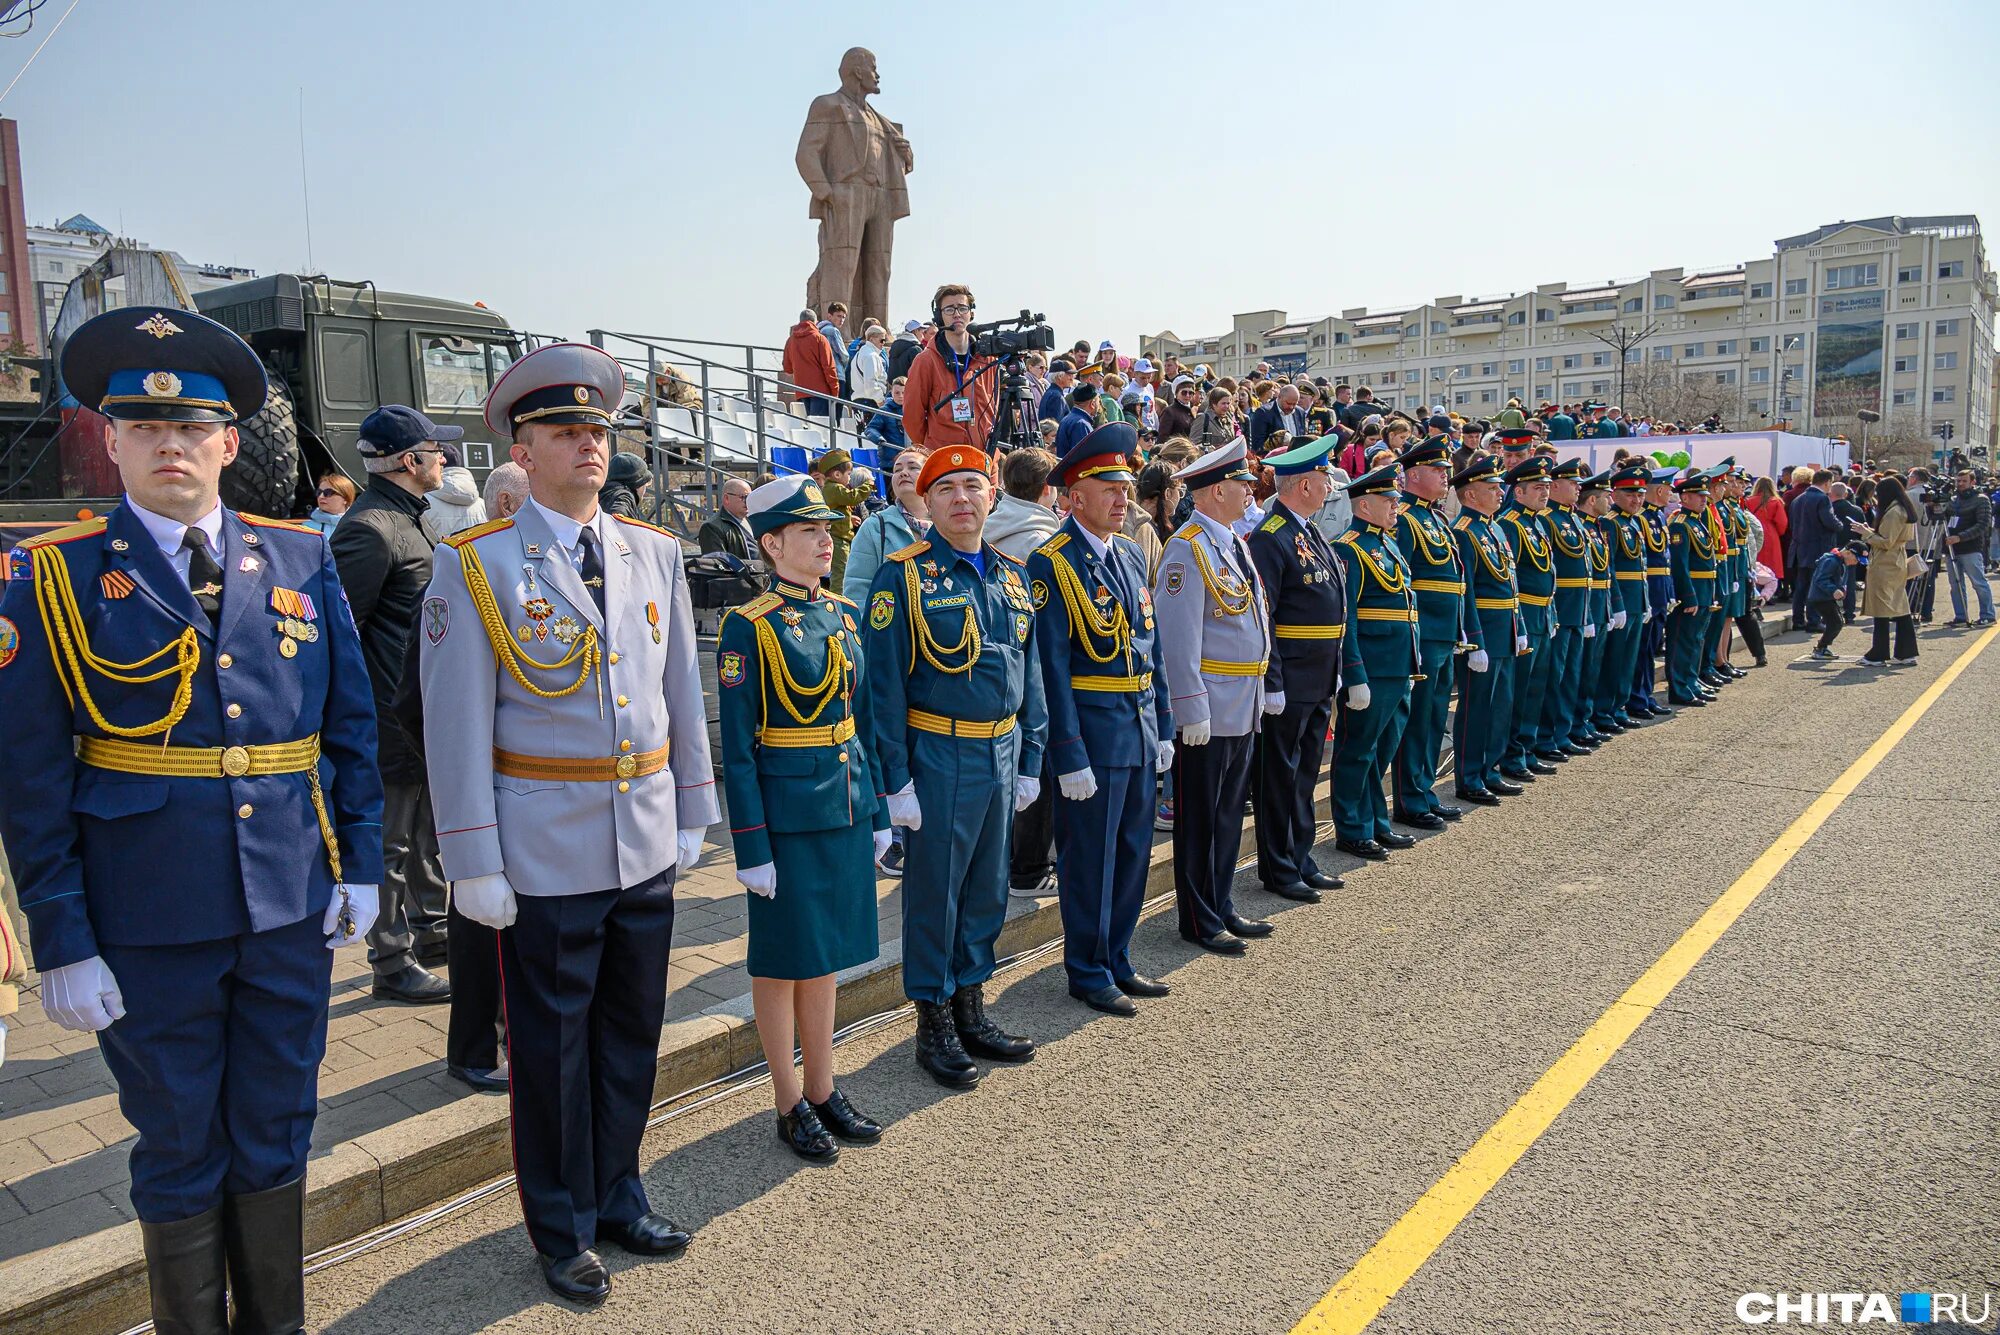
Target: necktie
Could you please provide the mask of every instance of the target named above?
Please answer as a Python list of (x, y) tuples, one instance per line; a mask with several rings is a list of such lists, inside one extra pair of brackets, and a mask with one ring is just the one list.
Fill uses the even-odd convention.
[(582, 553), (581, 574), (584, 582), (601, 615), (605, 614), (605, 571), (600, 544), (593, 529), (584, 526), (579, 532), (579, 543)]
[(203, 532), (190, 526), (184, 533), (181, 545), (189, 554), (188, 580), (191, 593), (208, 618), (212, 631), (217, 625), (222, 587), (222, 571), (210, 553)]

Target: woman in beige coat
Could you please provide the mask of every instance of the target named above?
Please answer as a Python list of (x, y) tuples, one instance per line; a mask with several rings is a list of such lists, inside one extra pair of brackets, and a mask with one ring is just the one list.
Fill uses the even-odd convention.
[[(1856, 524), (1855, 528), (1870, 546), (1869, 571), (1860, 605), (1860, 615), (1873, 617), (1873, 647), (1861, 661), (1872, 666), (1908, 666), (1917, 663), (1918, 649), (1907, 584), (1908, 547), (1916, 527), (1916, 510), (1901, 480), (1892, 475), (1881, 480), (1875, 493), (1881, 516), (1875, 529)], [(1893, 624), (1895, 634), (1893, 659), (1890, 653), (1890, 631)]]

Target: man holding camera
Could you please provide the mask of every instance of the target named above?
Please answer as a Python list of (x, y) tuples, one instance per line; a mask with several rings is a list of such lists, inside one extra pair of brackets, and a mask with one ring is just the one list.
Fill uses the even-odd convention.
[[(1948, 570), (1953, 611), (1952, 627), (1992, 625), (1995, 619), (1994, 600), (1984, 571), (1984, 555), (1992, 527), (1992, 501), (1979, 490), (1974, 472), (1965, 469), (1956, 475), (1956, 490), (1944, 512), (1949, 549)], [(1965, 588), (1969, 580), (1980, 604), (1978, 620), (1968, 623)]]
[(993, 358), (976, 356), (969, 327), (977, 305), (969, 287), (951, 282), (939, 288), (932, 299), (932, 316), (939, 330), (935, 339), (910, 365), (905, 393), (904, 428), (911, 442), (935, 451), (954, 444), (984, 450), (996, 417), (996, 375)]

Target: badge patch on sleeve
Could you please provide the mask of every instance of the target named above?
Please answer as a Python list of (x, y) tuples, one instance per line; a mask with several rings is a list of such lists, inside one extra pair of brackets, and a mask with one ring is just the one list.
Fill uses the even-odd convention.
[(744, 655), (736, 651), (726, 651), (720, 655), (718, 677), (721, 684), (726, 687), (733, 687), (741, 684), (744, 678)]
[(0, 669), (6, 668), (16, 657), (19, 651), (19, 634), (15, 624), (10, 618), (0, 617)]
[(869, 623), (873, 629), (879, 630), (886, 629), (892, 622), (894, 615), (894, 594), (887, 589), (878, 591), (872, 596), (870, 604)]
[(1044, 581), (1037, 579), (1032, 582), (1031, 591), (1031, 599), (1034, 607), (1039, 610), (1046, 605), (1049, 595), (1048, 587)]
[(426, 637), (432, 645), (437, 645), (447, 636), (449, 621), (449, 605), (443, 597), (430, 597), (425, 600), (423, 607), (423, 620)]
[(32, 575), (32, 555), (26, 548), (15, 547), (10, 551), (7, 564), (6, 579), (11, 580), (17, 579), (24, 580), (30, 579)]
[(1175, 563), (1165, 567), (1163, 587), (1168, 595), (1178, 595), (1183, 587), (1184, 575), (1184, 566), (1180, 563)]

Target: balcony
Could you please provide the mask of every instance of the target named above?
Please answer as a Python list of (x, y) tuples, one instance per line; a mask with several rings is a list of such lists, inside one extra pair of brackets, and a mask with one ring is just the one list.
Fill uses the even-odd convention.
[(1351, 345), (1357, 347), (1376, 347), (1394, 345), (1401, 340), (1401, 327), (1384, 327), (1371, 329), (1357, 329), (1350, 341)]

